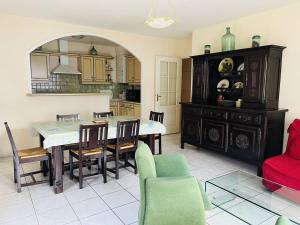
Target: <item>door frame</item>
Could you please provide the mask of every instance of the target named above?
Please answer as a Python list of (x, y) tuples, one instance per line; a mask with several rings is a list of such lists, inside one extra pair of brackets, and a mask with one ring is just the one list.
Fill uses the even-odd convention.
[(176, 87), (177, 88), (176, 95), (176, 105), (179, 109), (178, 110), (178, 122), (177, 120), (178, 128), (177, 127), (178, 132), (176, 133), (180, 132), (180, 128), (181, 124), (180, 122), (181, 116), (181, 108), (179, 107), (179, 103), (181, 100), (181, 91), (182, 71), (182, 58), (178, 57), (174, 57), (157, 55), (156, 57), (155, 55), (155, 80), (154, 99), (154, 107), (155, 111), (160, 111), (160, 105), (156, 98), (157, 98), (157, 94), (161, 93), (160, 92), (160, 61), (164, 60), (170, 62), (174, 62), (178, 63), (177, 68), (178, 73), (178, 77)]

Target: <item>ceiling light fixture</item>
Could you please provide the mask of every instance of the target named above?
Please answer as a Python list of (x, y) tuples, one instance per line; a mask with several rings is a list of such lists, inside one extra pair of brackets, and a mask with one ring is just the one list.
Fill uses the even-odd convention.
[[(174, 19), (170, 16), (158, 16), (158, 0), (153, 0), (152, 3), (152, 8), (151, 8), (147, 19), (145, 22), (147, 25), (153, 28), (157, 29), (161, 29), (166, 28), (170, 26), (175, 23), (175, 19)], [(168, 0), (168, 4), (172, 9), (172, 6)]]

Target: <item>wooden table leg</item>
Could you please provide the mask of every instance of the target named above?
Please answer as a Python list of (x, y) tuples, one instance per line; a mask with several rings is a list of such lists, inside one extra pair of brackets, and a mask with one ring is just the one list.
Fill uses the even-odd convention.
[(148, 137), (148, 145), (153, 155), (155, 154), (155, 134), (149, 134)]
[(53, 173), (54, 177), (54, 183), (53, 188), (54, 186), (54, 191), (56, 194), (64, 192), (63, 191), (63, 186), (62, 165), (62, 157), (61, 150), (62, 152), (61, 146), (54, 146), (56, 147), (52, 147), (52, 153), (53, 161), (52, 159), (53, 165), (53, 169), (54, 169)]

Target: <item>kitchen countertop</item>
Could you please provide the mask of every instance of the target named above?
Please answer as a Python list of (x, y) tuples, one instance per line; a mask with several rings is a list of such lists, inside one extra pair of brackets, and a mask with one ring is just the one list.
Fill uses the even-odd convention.
[(105, 96), (109, 96), (109, 94), (107, 93), (28, 93), (25, 95), (30, 96), (103, 96), (103, 95)]

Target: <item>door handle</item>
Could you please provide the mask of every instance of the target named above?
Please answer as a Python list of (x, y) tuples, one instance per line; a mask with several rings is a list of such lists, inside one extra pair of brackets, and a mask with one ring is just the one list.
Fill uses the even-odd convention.
[(159, 98), (163, 97), (162, 96), (158, 94), (156, 95), (157, 101), (158, 103), (159, 99)]

